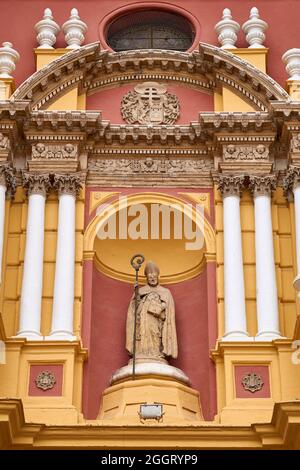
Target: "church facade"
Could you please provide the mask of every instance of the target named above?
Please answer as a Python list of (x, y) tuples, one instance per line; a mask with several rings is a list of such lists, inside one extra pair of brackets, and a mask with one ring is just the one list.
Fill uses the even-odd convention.
[[(228, 1), (228, 8), (222, 11), (217, 1), (132, 2), (80, 0), (70, 13), (66, 3), (3, 1), (0, 33), (0, 161), (0, 449), (134, 448), (165, 449), (300, 449), (300, 307), (299, 303), (300, 279), (300, 52), (296, 21), (297, 1), (278, 1), (276, 16), (263, 0), (253, 3)], [(126, 350), (126, 318), (138, 271), (130, 261), (138, 254), (160, 266), (160, 284), (172, 293), (160, 302), (174, 301), (178, 350), (174, 353), (174, 317), (168, 339), (158, 321), (152, 322), (166, 349), (159, 362), (137, 363), (132, 377), (132, 362)], [(145, 312), (166, 320), (155, 302)], [(138, 279), (140, 286), (147, 284), (142, 264)], [(283, 24), (291, 24), (291, 31), (283, 31)]]

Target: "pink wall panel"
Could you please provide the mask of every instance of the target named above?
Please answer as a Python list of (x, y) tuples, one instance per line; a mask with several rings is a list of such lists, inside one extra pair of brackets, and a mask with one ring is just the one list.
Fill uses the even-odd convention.
[[(253, 0), (229, 0), (225, 2), (218, 0), (174, 0), (170, 2), (158, 2), (162, 4), (173, 5), (184, 9), (196, 18), (200, 26), (200, 41), (218, 46), (217, 37), (214, 30), (215, 24), (221, 19), (223, 7), (231, 8), (234, 19), (241, 24), (249, 18), (249, 11), (254, 5), (259, 8), (262, 18), (269, 23), (265, 44), (269, 49), (268, 73), (283, 86), (287, 77), (281, 57), (286, 50), (293, 47), (298, 47), (300, 42), (299, 15), (300, 8), (299, 0), (257, 0), (253, 4)], [(99, 41), (100, 35), (99, 26), (112, 11), (129, 4), (139, 5), (141, 3), (121, 0), (78, 0), (74, 6), (74, 0), (1, 0), (0, 37), (0, 42), (11, 41), (22, 56), (15, 74), (18, 85), (34, 72), (34, 60), (33, 49), (36, 45), (36, 34), (34, 30), (34, 24), (42, 18), (43, 10), (48, 7), (52, 9), (56, 21), (61, 25), (69, 18), (71, 8), (77, 7), (82, 18), (88, 25), (85, 44)], [(238, 47), (248, 47), (244, 35), (241, 31), (238, 36)], [(63, 33), (59, 33), (57, 47), (65, 47)], [(151, 9), (153, 2), (145, 0)]]

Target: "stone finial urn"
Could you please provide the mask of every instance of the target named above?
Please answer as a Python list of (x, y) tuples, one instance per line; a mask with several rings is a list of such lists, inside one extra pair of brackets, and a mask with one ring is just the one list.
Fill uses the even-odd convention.
[(288, 50), (283, 54), (282, 59), (284, 63), (286, 66), (286, 70), (289, 76), (289, 81), (298, 80), (300, 80), (300, 49), (298, 48), (293, 48)]
[(56, 37), (60, 30), (60, 26), (55, 22), (53, 18), (51, 9), (47, 8), (44, 11), (44, 15), (42, 20), (35, 24), (35, 29), (37, 33), (37, 41), (39, 44), (38, 49), (42, 48), (45, 49), (53, 49), (53, 45), (54, 45), (56, 41)]
[(69, 19), (63, 24), (62, 28), (65, 35), (65, 39), (67, 44), (67, 49), (74, 49), (79, 48), (84, 41), (85, 38), (84, 35), (87, 30), (87, 25), (80, 19), (77, 8), (73, 8), (71, 11), (71, 15)]
[(12, 78), (12, 74), (16, 67), (16, 62), (20, 59), (20, 55), (17, 51), (13, 49), (13, 44), (9, 42), (3, 42), (2, 46), (0, 49), (0, 77), (3, 78)]
[(215, 26), (215, 30), (218, 35), (218, 39), (221, 45), (221, 48), (225, 49), (229, 49), (236, 48), (235, 44), (237, 39), (237, 33), (240, 28), (240, 24), (233, 20), (230, 9), (226, 8), (223, 11), (223, 16), (221, 20)]
[(249, 48), (262, 48), (266, 47), (263, 44), (265, 39), (265, 35), (264, 33), (268, 27), (268, 24), (260, 18), (258, 9), (254, 6), (250, 11), (250, 16), (248, 20), (243, 24), (242, 29), (246, 36), (246, 39), (249, 44)]

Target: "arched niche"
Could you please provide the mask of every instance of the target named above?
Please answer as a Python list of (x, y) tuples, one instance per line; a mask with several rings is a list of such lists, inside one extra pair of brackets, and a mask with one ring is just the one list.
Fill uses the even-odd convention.
[[(125, 350), (125, 328), (127, 309), (133, 291), (134, 273), (130, 265), (130, 257), (140, 251), (157, 262), (161, 269), (161, 284), (167, 286), (171, 291), (175, 300), (177, 329), (179, 346), (179, 357), (171, 363), (183, 370), (190, 376), (193, 387), (200, 391), (202, 408), (206, 419), (212, 419), (216, 411), (215, 378), (214, 366), (209, 357), (209, 350), (215, 346), (217, 333), (215, 243), (215, 232), (205, 212), (198, 218), (194, 207), (187, 211), (189, 218), (203, 230), (203, 246), (185, 259), (183, 255), (183, 244), (187, 241), (170, 239), (170, 249), (163, 243), (167, 240), (154, 240), (159, 248), (154, 252), (155, 246), (145, 240), (129, 240), (126, 248), (126, 240), (102, 240), (97, 237), (99, 230), (125, 207), (129, 209), (142, 204), (148, 209), (150, 204), (161, 204), (161, 206), (175, 206), (179, 210), (184, 211), (184, 200), (170, 195), (157, 193), (129, 194), (123, 207), (117, 198), (111, 201), (106, 211), (97, 212), (85, 230), (84, 239), (84, 274), (82, 332), (84, 343), (89, 350), (89, 362), (85, 365), (84, 378), (83, 407), (84, 415), (90, 419), (96, 417), (99, 409), (101, 393), (109, 384), (110, 377), (114, 371), (128, 362), (128, 356)], [(146, 282), (142, 275), (139, 282)]]

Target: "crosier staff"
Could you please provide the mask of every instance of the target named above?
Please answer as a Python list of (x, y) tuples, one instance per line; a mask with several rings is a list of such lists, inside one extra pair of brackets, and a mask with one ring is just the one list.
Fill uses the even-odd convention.
[(138, 275), (139, 270), (145, 259), (143, 255), (139, 254), (133, 256), (130, 262), (132, 266), (135, 270), (135, 283), (134, 287), (135, 297), (134, 296), (135, 303), (134, 320), (133, 341), (133, 367), (132, 378), (134, 381), (135, 377), (135, 373), (136, 353), (136, 337), (137, 321), (138, 299), (139, 294)]

